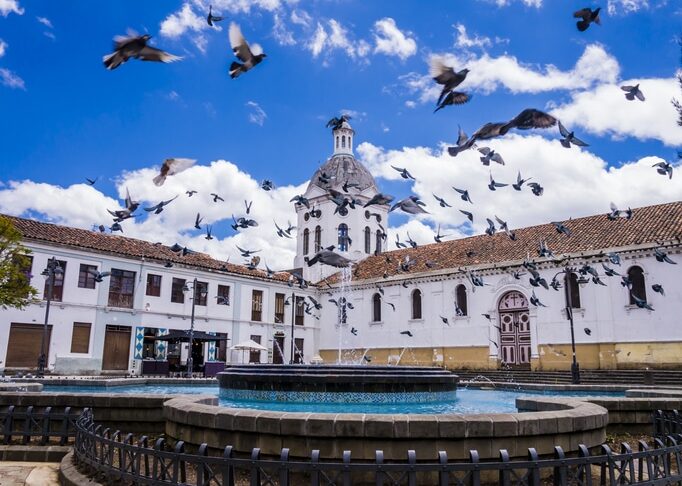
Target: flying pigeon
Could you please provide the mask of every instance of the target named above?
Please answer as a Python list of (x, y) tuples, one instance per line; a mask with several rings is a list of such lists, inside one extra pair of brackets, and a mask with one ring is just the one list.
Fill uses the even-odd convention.
[(244, 202), (247, 216), (250, 212), (253, 201), (247, 202), (246, 199)]
[(197, 191), (195, 190), (188, 190), (184, 193), (189, 197), (193, 197), (192, 196), (197, 193)]
[(570, 229), (561, 222), (551, 222), (553, 223), (550, 223), (554, 225), (557, 232), (557, 233), (561, 234), (565, 234), (565, 235), (570, 237), (571, 233)]
[(493, 236), (496, 232), (496, 228), (494, 223), (491, 219), (487, 218), (486, 219), (486, 220), (488, 224), (488, 228), (486, 228), (485, 233), (489, 235), (489, 236)]
[(633, 86), (627, 85), (621, 86), (621, 90), (625, 91), (625, 95), (626, 99), (631, 101), (636, 98), (641, 101), (645, 101), (645, 97), (643, 93), (640, 89), (638, 84)]
[(353, 335), (357, 336), (357, 332), (358, 332), (353, 326), (350, 331)]
[(445, 324), (449, 325), (448, 318), (443, 316), (439, 316), (442, 322)]
[(677, 264), (677, 262), (673, 261), (668, 255), (668, 254), (661, 249), (660, 248), (656, 248), (655, 250), (654, 248), (654, 255), (657, 261), (662, 263), (663, 262), (671, 264)]
[(95, 269), (91, 269), (87, 272), (92, 275), (93, 275), (95, 282), (103, 282), (103, 279), (111, 275), (111, 271), (99, 272)]
[(592, 332), (590, 328), (585, 327), (584, 330), (585, 334), (589, 336), (590, 336)]
[(154, 214), (159, 214), (165, 209), (163, 208), (178, 197), (177, 195), (171, 199), (164, 201), (162, 201), (155, 205), (151, 207), (145, 207), (144, 210), (148, 212), (154, 212)]
[(614, 264), (615, 265), (621, 265), (621, 260), (620, 255), (614, 252), (610, 252), (605, 255), (609, 258), (610, 263)]
[(195, 159), (179, 158), (167, 158), (162, 165), (159, 174), (153, 178), (153, 181), (156, 186), (162, 186), (168, 176), (174, 175), (187, 169), (194, 165), (197, 161)]
[(211, 235), (212, 230), (212, 226), (211, 225), (207, 225), (206, 228), (206, 234), (205, 239), (208, 240), (212, 240), (213, 238), (212, 233)]
[(391, 165), (392, 168), (398, 172), (403, 179), (410, 179), (415, 180), (415, 179), (409, 172), (406, 168), (401, 168)]
[(413, 335), (411, 331), (407, 330), (408, 331), (401, 331), (400, 333), (401, 335), (405, 335), (411, 337), (413, 337)]
[(262, 190), (268, 191), (273, 190), (275, 187), (273, 182), (269, 180), (266, 179), (262, 181), (260, 186)]
[(535, 294), (533, 289), (530, 300), (531, 304), (537, 307), (548, 307), (540, 301)]
[(459, 197), (464, 201), (473, 204), (473, 203), (470, 197), (468, 190), (464, 190), (456, 188), (457, 187), (451, 187), (462, 196)]
[(604, 270), (605, 275), (609, 277), (616, 276), (620, 276), (620, 274), (614, 270), (603, 263), (602, 262), (602, 266)]
[(387, 205), (391, 203), (394, 199), (394, 197), (389, 195), (385, 195), (381, 193), (378, 193), (371, 198), (368, 202), (363, 205), (365, 208), (371, 205)]
[(489, 166), (491, 161), (497, 162), (498, 164), (505, 165), (503, 158), (496, 152), (488, 147), (481, 147), (477, 150), (483, 155), (480, 159), (484, 166)]
[(473, 222), (473, 214), (470, 212), (462, 210), (458, 210), (465, 215), (470, 222)]
[(440, 206), (444, 208), (449, 207), (453, 207), (447, 203), (444, 199), (432, 193), (434, 197), (439, 203)]
[(212, 14), (212, 7), (213, 6), (209, 5), (209, 12), (207, 18), (207, 24), (212, 27), (214, 24), (214, 22), (219, 22), (224, 20), (224, 17), (220, 16), (216, 16)]
[(525, 130), (536, 128), (548, 128), (555, 125), (557, 123), (557, 119), (551, 115), (536, 109), (528, 108), (530, 109), (525, 109), (515, 117), (500, 128), (500, 134), (505, 135), (509, 129), (514, 128)]
[(654, 309), (650, 304), (649, 305), (645, 299), (642, 299), (631, 293), (631, 295), (634, 301), (636, 306), (639, 308), (643, 308), (652, 311), (654, 311)]
[(573, 17), (581, 20), (577, 21), (576, 25), (579, 31), (584, 32), (589, 27), (592, 22), (596, 23), (597, 25), (601, 25), (601, 21), (599, 15), (601, 8), (599, 7), (593, 10), (590, 8), (584, 8), (574, 12)]
[(224, 199), (222, 197), (215, 193), (210, 193), (210, 197), (211, 195), (213, 198), (213, 202), (217, 202), (219, 200), (224, 202)]
[(406, 242), (413, 248), (417, 248), (418, 245), (417, 242), (410, 238), (409, 231), (407, 233), (407, 238)]
[(437, 105), (440, 105), (446, 95), (451, 91), (462, 83), (466, 78), (469, 70), (465, 69), (455, 72), (452, 67), (445, 65), (441, 59), (435, 57), (430, 60), (429, 72), (435, 82), (443, 86), (442, 90), (437, 101)]
[(572, 144), (581, 147), (586, 147), (589, 145), (584, 142), (576, 137), (575, 136), (573, 131), (569, 132), (563, 125), (559, 120), (558, 122), (558, 126), (561, 134), (563, 138), (560, 141), (561, 145), (566, 148), (570, 148)]
[(662, 285), (658, 284), (653, 284), (652, 287), (653, 291), (659, 293), (663, 296), (665, 296), (665, 293), (663, 288)]
[(406, 245), (399, 240), (399, 235), (400, 234), (396, 233), (396, 240), (395, 244), (398, 249), (403, 248), (407, 248), (407, 245)]
[(200, 230), (201, 230), (201, 228), (200, 224), (203, 219), (200, 215), (200, 213), (197, 213), (195, 220), (194, 227), (195, 229)]
[(98, 180), (97, 176), (95, 179), (91, 179), (86, 177), (85, 179), (88, 185), (93, 186), (96, 182)]
[(262, 52), (262, 48), (257, 44), (253, 44), (252, 49), (244, 38), (238, 25), (233, 22), (230, 24), (229, 33), (230, 44), (235, 55), (243, 63), (233, 62), (230, 66), (229, 72), (231, 78), (235, 78), (248, 71), (257, 65), (267, 56)]
[(164, 63), (176, 61), (182, 58), (156, 48), (148, 46), (147, 43), (152, 35), (146, 34), (140, 36), (130, 30), (127, 36), (116, 36), (114, 39), (114, 52), (103, 57), (103, 62), (106, 69), (111, 70), (115, 69), (132, 58), (147, 61), (164, 62)]
[(471, 100), (472, 96), (467, 93), (463, 92), (455, 91), (450, 91), (442, 100), (434, 111), (434, 113), (450, 105), (459, 105), (464, 104)]
[(664, 161), (662, 161), (653, 165), (652, 167), (657, 167), (657, 173), (663, 175), (668, 175), (669, 179), (671, 179), (673, 174), (673, 168), (672, 164), (669, 163)]
[(533, 194), (537, 196), (541, 196), (544, 192), (544, 188), (539, 184), (535, 182), (532, 182), (527, 184), (531, 189)]
[(409, 214), (418, 214), (429, 213), (421, 207), (425, 204), (416, 196), (410, 196), (403, 199), (394, 204), (389, 211), (390, 213), (396, 209), (400, 209), (405, 212)]
[(493, 178), (492, 173), (490, 173), (490, 184), (489, 182), (488, 187), (491, 191), (495, 191), (498, 188), (504, 187), (508, 185), (508, 184), (496, 182)]
[[(442, 242), (442, 238), (449, 236), (450, 235), (446, 235), (440, 234), (440, 225), (439, 223), (438, 228), (436, 235), (435, 234), (434, 239), (436, 243), (440, 243)], [(426, 262), (427, 267), (431, 268), (431, 265), (429, 265), (429, 261)]]
[(458, 129), (458, 134), (457, 145), (454, 147), (448, 147), (448, 151), (449, 155), (454, 157), (458, 155), (462, 151), (476, 146), (473, 142), (469, 144), (468, 142), (469, 138), (460, 126)]
[(306, 208), (310, 209), (310, 203), (308, 199), (302, 195), (295, 195), (290, 201), (290, 202), (294, 202), (298, 205), (302, 205), (306, 206)]
[(309, 267), (319, 262), (323, 264), (338, 268), (344, 268), (352, 265), (352, 261), (349, 259), (329, 249), (322, 249), (316, 253), (313, 257), (309, 259), (306, 256), (305, 260)]
[(530, 178), (526, 179), (521, 178), (520, 170), (517, 175), (517, 179), (516, 183), (512, 184), (513, 189), (518, 190), (516, 191), (521, 191), (522, 189), (523, 184), (530, 180)]
[(247, 258), (248, 258), (252, 255), (261, 251), (262, 250), (247, 250), (243, 249), (238, 246), (235, 247), (239, 250), (239, 251), (242, 257)]

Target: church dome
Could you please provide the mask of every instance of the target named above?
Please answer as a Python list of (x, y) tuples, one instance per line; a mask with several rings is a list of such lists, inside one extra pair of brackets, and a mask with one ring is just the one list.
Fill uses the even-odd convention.
[[(335, 188), (342, 185), (347, 182), (350, 184), (355, 184), (354, 190), (360, 192), (370, 188), (378, 192), (374, 178), (368, 170), (352, 155), (344, 155), (341, 154), (333, 156), (318, 168), (314, 174), (307, 189), (308, 192), (315, 186), (319, 187), (325, 190), (329, 188)], [(329, 182), (324, 181), (328, 178)]]

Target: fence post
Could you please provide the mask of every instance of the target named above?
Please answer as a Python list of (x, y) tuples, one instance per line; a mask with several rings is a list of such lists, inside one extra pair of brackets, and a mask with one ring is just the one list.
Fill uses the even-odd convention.
[(618, 480), (622, 485), (623, 481), (623, 475), (625, 471), (629, 473), (625, 475), (626, 479), (629, 483), (633, 483), (635, 479), (634, 464), (634, 460), (632, 456), (632, 452), (631, 448), (628, 443), (623, 442), (621, 445), (621, 454), (626, 456), (620, 461), (619, 470), (620, 468), (620, 476)]
[[(662, 461), (663, 471), (663, 477), (668, 477), (670, 474), (670, 466), (667, 454), (656, 455), (658, 465), (658, 461)], [(654, 444), (656, 449), (665, 449), (665, 445), (660, 438), (654, 438)], [(658, 478), (658, 476), (661, 468), (657, 466), (657, 470), (656, 473)]]
[(507, 450), (502, 448), (499, 452), (500, 460), (503, 464), (500, 465), (499, 474), (499, 484), (503, 486), (511, 486), (511, 476), (509, 468), (509, 464), (510, 458)]
[(320, 451), (318, 450), (313, 450), (311, 453), (311, 465), (312, 469), (311, 474), (311, 486), (320, 486), (320, 480), (319, 461)]
[[(60, 443), (60, 445), (65, 445), (68, 440), (70, 429), (75, 426), (75, 422), (76, 418), (71, 418), (71, 407), (65, 407), (64, 411), (64, 415), (62, 421)], [(91, 411), (89, 408), (85, 408), (82, 413), (87, 415), (85, 417), (91, 419)]]
[(560, 446), (554, 446), (554, 458), (560, 461), (560, 465), (555, 466), (553, 474), (554, 479), (553, 484), (556, 486), (563, 486), (567, 485), (567, 466), (565, 460), (565, 454)]
[(233, 454), (233, 450), (232, 446), (226, 446), (223, 453), (222, 470), (222, 486), (235, 486), (234, 470), (231, 459)]
[(375, 486), (383, 486), (384, 482), (384, 476), (383, 467), (384, 458), (382, 450), (375, 450), (375, 462), (376, 466), (375, 477)]
[[(644, 466), (646, 462), (646, 473), (647, 479), (652, 479), (654, 474), (651, 460), (651, 456), (649, 454), (645, 454), (640, 460), (638, 466), (638, 481), (645, 481)], [(648, 445), (642, 440), (638, 440), (638, 451), (646, 453), (649, 449)]]
[[(591, 465), (589, 462), (585, 462), (579, 466), (579, 471), (577, 475), (578, 479), (586, 486), (592, 486), (592, 478)], [(590, 458), (590, 453), (587, 447), (583, 444), (579, 444), (579, 457), (584, 458)]]
[(40, 445), (44, 445), (48, 443), (50, 434), (50, 422), (52, 418), (52, 408), (53, 407), (49, 406), (44, 409), (42, 423), (42, 435)]
[(477, 450), (470, 450), (469, 453), (470, 457), (470, 461), (473, 465), (473, 468), (471, 472), (470, 481), (470, 486), (480, 486), (481, 483), (480, 478), (480, 465), (479, 467), (480, 458)]
[[(197, 463), (196, 466), (197, 482), (195, 483), (199, 486), (204, 486), (210, 482), (210, 477), (207, 478), (208, 468), (204, 462), (200, 460), (201, 462)], [(197, 451), (197, 455), (201, 457), (208, 457), (208, 446), (206, 443), (202, 443)]]
[(290, 477), (288, 464), (289, 458), (289, 449), (284, 447), (281, 451), (280, 459), (279, 486), (289, 486), (289, 481)]
[(539, 458), (537, 452), (535, 448), (528, 448), (528, 458), (532, 463), (528, 471), (528, 486), (540, 486), (540, 478), (539, 463), (538, 465)]
[(601, 448), (603, 453), (606, 457), (606, 462), (602, 463), (601, 468), (601, 476), (600, 485), (606, 485), (607, 467), (608, 469), (608, 481), (610, 486), (616, 486), (616, 483), (614, 471), (614, 464), (613, 455), (612, 451), (608, 445), (602, 443)]
[(23, 434), (22, 440), (22, 444), (28, 444), (30, 441), (32, 425), (33, 417), (33, 412), (34, 406), (28, 406), (25, 413), (24, 429)]
[(408, 450), (407, 456), (408, 458), (408, 467), (409, 469), (407, 474), (408, 478), (408, 486), (416, 486), (416, 472), (414, 467), (417, 461), (416, 458), (416, 450)]
[(343, 458), (343, 470), (342, 477), (343, 483), (342, 481), (343, 486), (352, 486), (351, 479), (351, 473), (350, 469), (351, 459), (351, 450), (344, 450), (342, 458)]
[(12, 405), (8, 407), (7, 414), (5, 417), (4, 424), (3, 423), (4, 444), (8, 444), (11, 442), (13, 425), (13, 420), (15, 408), (16, 406)]
[(184, 483), (186, 480), (186, 469), (184, 460), (179, 457), (185, 454), (185, 446), (184, 441), (178, 441), (175, 445), (173, 452), (174, 452), (173, 461), (173, 480), (176, 484), (178, 481)]
[(438, 461), (440, 466), (439, 473), (439, 486), (448, 486), (449, 482), (449, 473), (447, 470), (447, 464), (448, 460), (446, 451), (438, 451)]
[(260, 448), (252, 448), (251, 459), (250, 484), (250, 486), (261, 486), (261, 479), (260, 470), (258, 462), (260, 458)]
[(156, 440), (153, 449), (152, 474), (152, 479), (156, 480), (158, 479), (163, 480), (167, 479), (166, 475), (166, 471), (165, 464), (162, 457), (158, 453), (164, 451), (165, 447), (165, 438), (160, 438)]

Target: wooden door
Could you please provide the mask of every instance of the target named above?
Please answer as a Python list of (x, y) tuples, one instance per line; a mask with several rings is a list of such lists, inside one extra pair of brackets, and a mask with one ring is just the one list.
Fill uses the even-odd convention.
[(528, 310), (523, 311), (517, 311), (500, 313), (500, 325), (501, 359), (503, 363), (508, 365), (527, 366), (530, 362), (530, 331)]
[(126, 326), (106, 325), (102, 366), (102, 370), (127, 370), (130, 350), (131, 331), (131, 327)]
[[(9, 337), (7, 345), (7, 350), (5, 367), (10, 368), (37, 368), (40, 355), (41, 355), (41, 347), (44, 329), (43, 325), (29, 324), (11, 323)], [(48, 324), (48, 330), (46, 338), (46, 354), (49, 358), (49, 351), (52, 326)], [(50, 363), (45, 363), (46, 367)]]

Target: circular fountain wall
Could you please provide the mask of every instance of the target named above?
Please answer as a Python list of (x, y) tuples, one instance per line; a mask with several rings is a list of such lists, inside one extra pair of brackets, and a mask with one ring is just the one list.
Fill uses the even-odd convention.
[(236, 400), (250, 400), (331, 403), (413, 403), (434, 402), (454, 398), (458, 382), (458, 376), (448, 371), (438, 368), (347, 365), (285, 365), (254, 364), (229, 366), (225, 371), (218, 374), (221, 396)]

